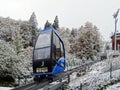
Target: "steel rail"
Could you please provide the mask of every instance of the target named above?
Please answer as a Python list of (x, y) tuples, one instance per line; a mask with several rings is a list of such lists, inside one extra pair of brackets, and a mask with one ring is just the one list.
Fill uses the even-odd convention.
[(38, 83), (39, 82), (33, 82), (19, 87), (17, 87), (11, 90), (36, 90), (45, 86), (49, 84), (49, 81), (47, 80), (43, 80)]

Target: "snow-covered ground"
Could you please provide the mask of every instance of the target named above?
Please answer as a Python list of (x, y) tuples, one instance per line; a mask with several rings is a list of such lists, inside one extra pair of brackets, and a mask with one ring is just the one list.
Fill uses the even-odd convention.
[[(102, 87), (107, 84), (111, 82), (112, 81), (116, 80), (120, 80), (120, 57), (112, 59), (107, 59), (107, 60), (96, 63), (95, 64), (91, 66), (86, 74), (86, 75), (79, 77), (77, 77), (72, 80), (71, 81), (69, 84), (69, 89), (75, 90), (75, 88), (80, 86), (80, 83), (82, 83), (84, 89), (87, 90), (95, 90)], [(110, 71), (109, 73), (110, 67), (110, 63), (112, 63), (112, 67), (113, 71), (112, 72), (112, 77), (114, 78), (110, 79), (110, 73)]]
[(13, 88), (9, 87), (0, 87), (0, 90), (11, 90)]

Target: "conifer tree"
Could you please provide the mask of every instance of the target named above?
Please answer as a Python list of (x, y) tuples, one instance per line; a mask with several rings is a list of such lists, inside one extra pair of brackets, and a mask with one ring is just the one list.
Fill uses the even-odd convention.
[[(97, 56), (98, 52), (99, 54), (100, 48), (100, 35), (98, 31), (98, 29), (95, 25), (94, 27), (93, 24), (89, 22), (87, 22), (84, 27), (83, 26), (79, 32), (79, 33), (78, 37), (71, 37), (71, 40), (69, 40), (71, 44), (70, 49), (70, 53), (77, 54), (75, 55), (82, 59), (85, 58), (83, 59), (89, 60), (87, 59), (95, 60)], [(74, 36), (74, 33), (73, 34)]]
[(31, 23), (32, 29), (32, 43), (31, 41), (32, 45), (33, 46), (34, 46), (35, 40), (37, 36), (37, 27), (38, 25), (35, 13), (33, 12), (29, 20), (30, 25)]
[(29, 20), (29, 23), (33, 26), (31, 27), (37, 28), (38, 25), (35, 13), (33, 12)]
[(45, 24), (44, 29), (45, 29), (49, 27), (51, 27), (51, 23), (47, 20)]
[(53, 24), (53, 28), (58, 29), (59, 27), (59, 23), (58, 16), (56, 16)]

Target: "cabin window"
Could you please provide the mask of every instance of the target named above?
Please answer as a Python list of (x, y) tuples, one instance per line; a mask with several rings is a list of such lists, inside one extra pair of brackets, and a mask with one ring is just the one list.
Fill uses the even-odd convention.
[(62, 43), (60, 41), (61, 49), (61, 57), (63, 57), (64, 56), (63, 47)]
[(50, 59), (50, 55), (51, 41), (51, 32), (45, 32), (41, 33), (38, 37), (35, 47), (34, 54), (34, 58), (35, 60), (44, 59)]
[(61, 47), (59, 38), (55, 35), (57, 34), (54, 34), (54, 42), (53, 42), (55, 46), (55, 50), (54, 51), (56, 60), (58, 60), (61, 56)]
[(51, 42), (51, 32), (47, 32), (45, 33), (41, 33), (38, 38), (36, 44), (35, 48), (41, 48), (45, 47), (50, 46)]
[(50, 47), (47, 48), (37, 49), (34, 51), (34, 58), (35, 60), (44, 59), (49, 59), (50, 57)]

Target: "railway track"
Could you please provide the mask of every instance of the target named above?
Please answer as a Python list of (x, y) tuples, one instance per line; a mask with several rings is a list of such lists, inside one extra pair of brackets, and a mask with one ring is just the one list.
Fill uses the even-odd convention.
[(11, 90), (38, 90), (40, 88), (44, 87), (44, 86), (49, 84), (49, 81), (47, 80), (43, 80), (38, 83), (39, 82), (32, 82), (26, 85), (20, 86), (21, 87), (17, 87)]
[[(45, 86), (49, 84), (49, 80), (45, 79), (43, 81), (42, 79), (39, 83), (37, 82), (32, 82), (28, 84), (23, 86), (17, 87), (11, 90), (37, 90), (44, 87)], [(60, 80), (62, 80), (64, 78), (68, 78), (66, 77), (70, 75), (74, 72), (76, 72), (82, 68), (83, 68), (93, 65), (95, 63), (103, 61), (101, 60), (97, 61), (96, 61), (85, 64), (82, 65), (73, 69), (66, 71), (62, 73), (60, 73), (54, 76), (53, 81)]]

